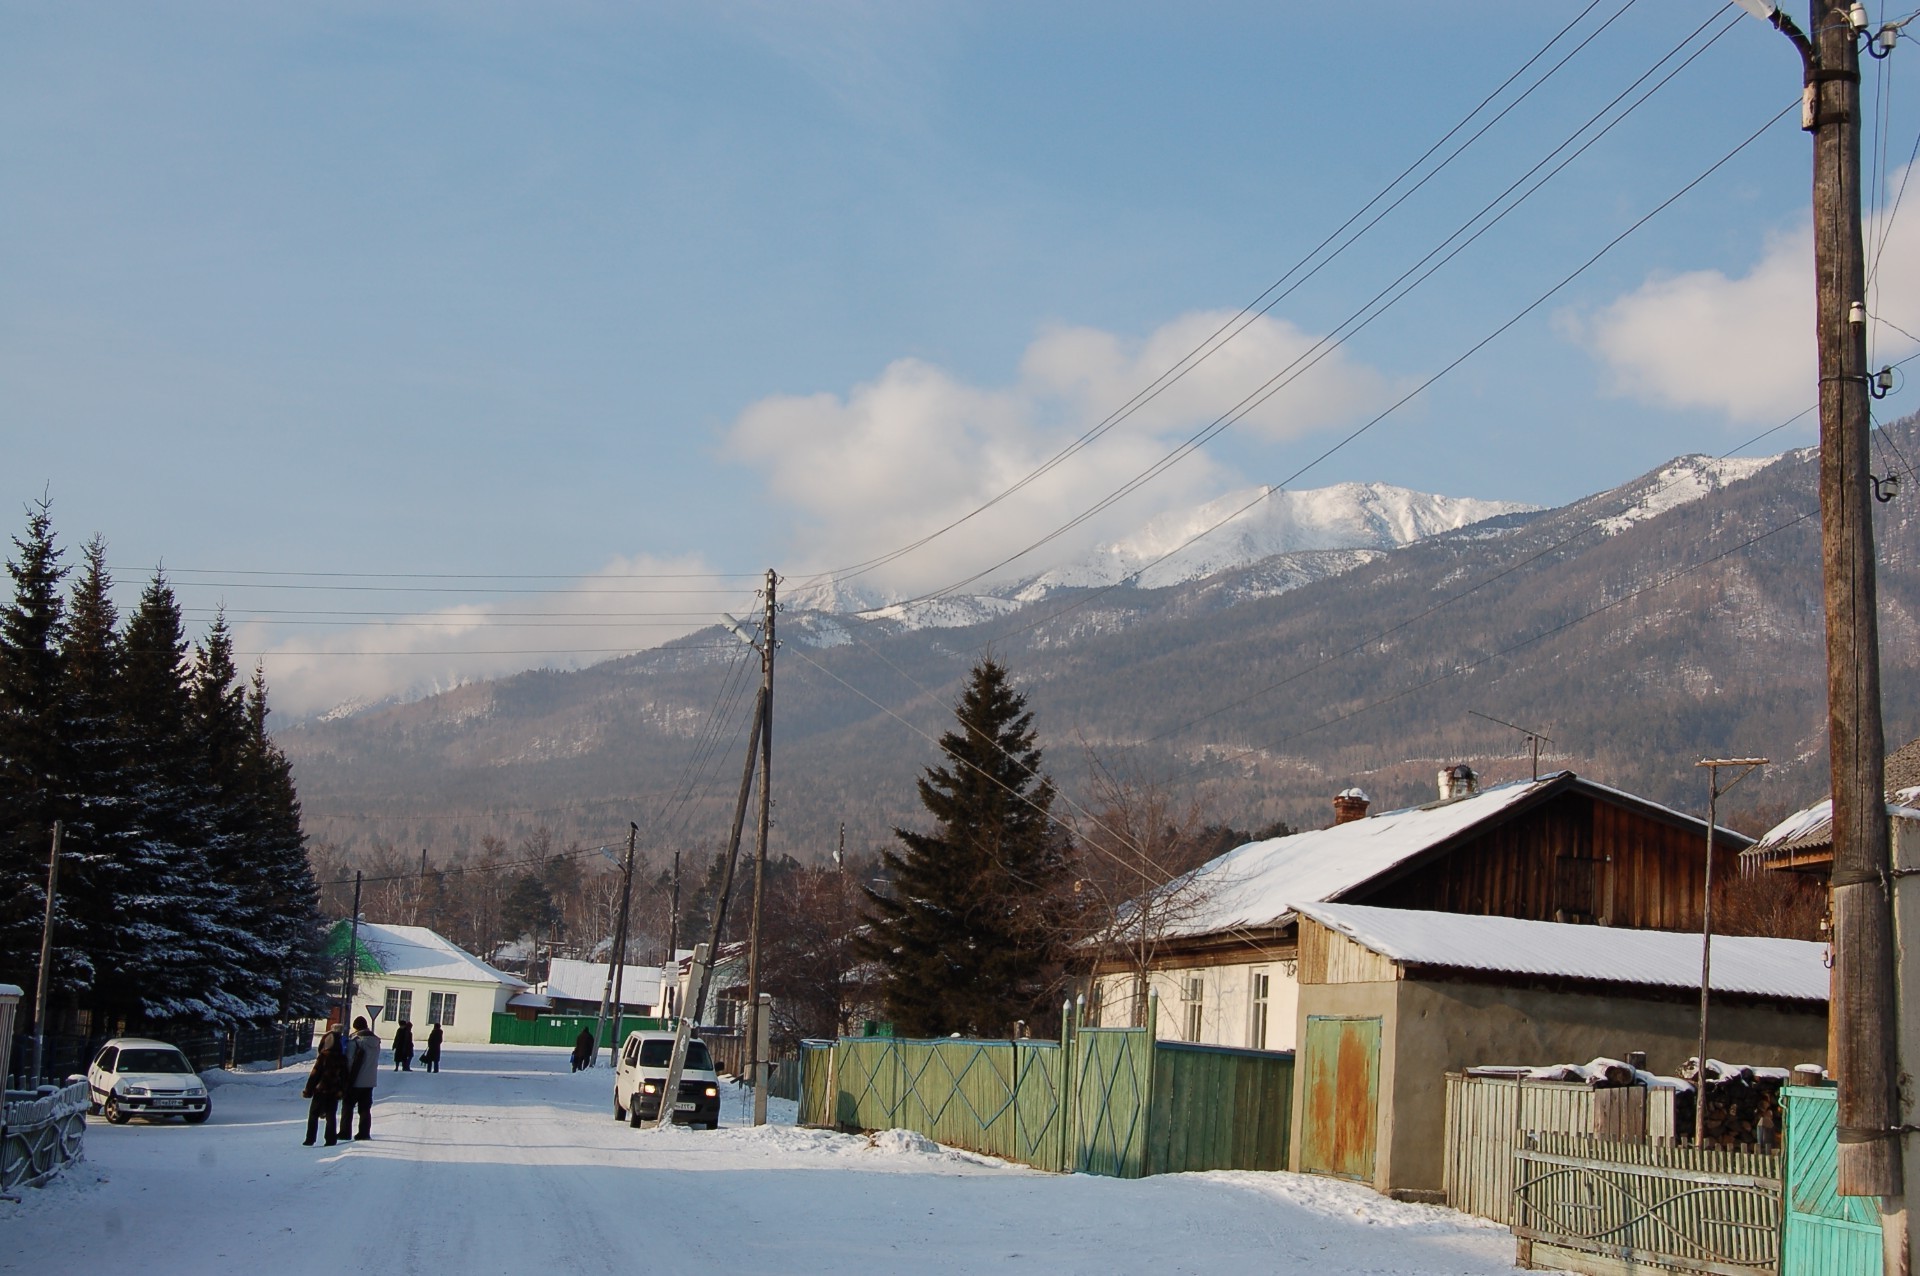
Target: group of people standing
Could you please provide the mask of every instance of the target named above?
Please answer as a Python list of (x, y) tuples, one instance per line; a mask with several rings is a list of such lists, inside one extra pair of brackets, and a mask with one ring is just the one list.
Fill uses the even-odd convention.
[[(315, 1061), (302, 1094), (310, 1101), (304, 1145), (313, 1146), (324, 1123), (324, 1145), (333, 1146), (346, 1137), (357, 1116), (357, 1131), (349, 1136), (354, 1141), (370, 1139), (372, 1096), (377, 1084), (382, 1044), (365, 1017), (355, 1017), (350, 1036), (337, 1025), (330, 1027), (320, 1040)], [(397, 1067), (410, 1072), (415, 1050), (411, 1022), (402, 1020), (396, 1029), (393, 1055)], [(436, 1022), (431, 1028), (421, 1060), (425, 1071), (439, 1072), (443, 1032)]]

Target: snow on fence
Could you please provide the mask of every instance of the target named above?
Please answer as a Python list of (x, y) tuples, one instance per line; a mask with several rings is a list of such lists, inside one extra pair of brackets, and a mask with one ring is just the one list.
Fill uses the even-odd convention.
[(0, 1190), (41, 1184), (81, 1156), (88, 1105), (88, 1088), (84, 1080), (62, 1087), (43, 1086), (35, 1092), (8, 1091), (0, 1126)]
[(1053, 1171), (1074, 1171), (1120, 1177), (1204, 1169), (1277, 1169), (1286, 1167), (1293, 1070), (1293, 1054), (1155, 1042), (1149, 1030), (1077, 1028), (1070, 1020), (1063, 1041), (862, 1038), (803, 1042), (798, 1082), (801, 1123), (856, 1130), (909, 1128), (940, 1142)]
[(1518, 1076), (1484, 1076), (1465, 1073), (1448, 1073), (1445, 1094), (1443, 1188), (1451, 1207), (1508, 1225), (1514, 1221), (1515, 1146), (1518, 1137), (1541, 1132), (1599, 1135), (1622, 1139), (1669, 1138), (1675, 1134), (1675, 1091), (1667, 1089), (1632, 1086), (1596, 1089), (1580, 1081), (1540, 1081)]

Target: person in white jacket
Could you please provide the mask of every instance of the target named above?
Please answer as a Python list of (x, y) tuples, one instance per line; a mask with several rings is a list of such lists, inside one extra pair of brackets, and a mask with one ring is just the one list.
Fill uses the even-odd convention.
[[(370, 1140), (371, 1106), (380, 1068), (382, 1044), (364, 1017), (356, 1017), (353, 1022), (354, 1031), (349, 1042), (350, 1074), (347, 1107), (342, 1113), (342, 1125), (349, 1123), (353, 1110), (358, 1112), (357, 1130), (352, 1136), (354, 1140)], [(346, 1133), (344, 1127), (341, 1131), (342, 1138)]]

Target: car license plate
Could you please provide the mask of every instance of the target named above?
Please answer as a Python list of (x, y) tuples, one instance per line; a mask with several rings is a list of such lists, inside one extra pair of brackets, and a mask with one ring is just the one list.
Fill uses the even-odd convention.
[(154, 1102), (155, 1108), (178, 1108), (182, 1106), (182, 1101), (171, 1099), (161, 1099)]
[(677, 1112), (690, 1112), (695, 1110), (696, 1104), (691, 1101), (679, 1101), (674, 1104), (674, 1110)]

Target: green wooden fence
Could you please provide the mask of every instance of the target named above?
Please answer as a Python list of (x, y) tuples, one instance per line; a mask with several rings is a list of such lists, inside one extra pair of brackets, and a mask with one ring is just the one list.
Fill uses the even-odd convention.
[(1280, 1169), (1286, 1167), (1293, 1074), (1293, 1054), (1155, 1042), (1147, 1029), (1075, 1029), (1070, 1018), (1063, 1042), (850, 1038), (802, 1043), (799, 1084), (801, 1123), (851, 1130), (911, 1129), (946, 1144), (1054, 1171), (1074, 1171), (1118, 1177), (1207, 1169)]
[[(496, 1044), (551, 1046), (572, 1048), (582, 1028), (592, 1032), (598, 1028), (598, 1015), (541, 1015), (526, 1021), (510, 1013), (498, 1012), (492, 1016), (490, 1042)], [(605, 1046), (615, 1047), (624, 1040), (625, 1033), (638, 1030), (660, 1030), (671, 1026), (672, 1020), (647, 1017), (626, 1016), (617, 1023), (610, 1022)]]

